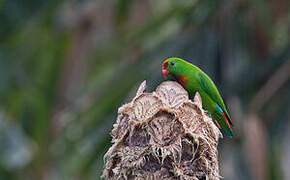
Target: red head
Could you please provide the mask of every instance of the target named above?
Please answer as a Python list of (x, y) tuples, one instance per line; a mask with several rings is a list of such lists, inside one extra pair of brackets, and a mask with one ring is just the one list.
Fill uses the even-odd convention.
[(171, 74), (179, 83), (185, 87), (186, 87), (188, 80), (188, 75), (186, 70), (185, 70), (190, 64), (187, 62), (179, 58), (173, 57), (165, 60), (162, 65), (162, 74), (164, 78), (168, 75)]
[(171, 73), (167, 70), (168, 66), (168, 59), (164, 61), (162, 65), (162, 74), (164, 79), (167, 78), (165, 77)]

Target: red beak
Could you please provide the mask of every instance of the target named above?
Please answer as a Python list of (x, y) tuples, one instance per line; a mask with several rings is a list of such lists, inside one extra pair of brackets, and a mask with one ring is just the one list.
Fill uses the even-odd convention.
[(162, 65), (162, 74), (164, 79), (167, 78), (165, 77), (171, 73), (167, 70), (168, 65), (168, 61), (164, 61)]

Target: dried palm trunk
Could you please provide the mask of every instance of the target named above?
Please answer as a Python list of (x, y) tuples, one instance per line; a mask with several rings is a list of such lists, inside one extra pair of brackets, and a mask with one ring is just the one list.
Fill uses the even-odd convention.
[(103, 175), (104, 178), (113, 180), (134, 179), (171, 179), (214, 180), (220, 180), (218, 162), (218, 154), (217, 147), (219, 139), (222, 135), (211, 119), (202, 108), (202, 103), (198, 92), (193, 101), (189, 100), (188, 94), (177, 82), (167, 81), (158, 86), (155, 92), (151, 93), (145, 93), (146, 81), (141, 84), (135, 98), (130, 103), (126, 104), (119, 108), (117, 121), (112, 131), (113, 143), (114, 143), (105, 155), (106, 165)]

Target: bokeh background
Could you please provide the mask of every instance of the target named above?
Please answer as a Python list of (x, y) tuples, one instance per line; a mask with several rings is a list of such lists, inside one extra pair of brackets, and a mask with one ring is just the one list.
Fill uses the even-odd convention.
[(149, 92), (163, 81), (161, 74), (161, 62), (168, 57), (175, 56), (183, 58), (200, 67), (213, 78), (221, 92), (229, 109), (234, 125), (234, 138), (223, 138), (219, 146), (219, 158), (221, 174), (225, 180), (257, 180), (290, 179), (290, 19), (290, 0), (284, 0), (118, 0), (0, 0), (0, 180), (87, 180), (99, 179), (104, 165), (103, 156), (111, 145), (109, 133), (117, 116), (117, 108), (131, 99), (134, 95), (139, 84), (146, 78)]

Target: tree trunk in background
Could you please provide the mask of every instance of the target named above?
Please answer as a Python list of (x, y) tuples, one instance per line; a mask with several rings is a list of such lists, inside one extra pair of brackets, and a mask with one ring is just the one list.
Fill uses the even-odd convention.
[(113, 138), (113, 145), (105, 155), (106, 165), (102, 176), (107, 179), (191, 179), (196, 180), (200, 179), (220, 180), (218, 161), (218, 154), (217, 147), (219, 138), (223, 136), (212, 120), (205, 112), (202, 108), (201, 98), (197, 92), (193, 102), (188, 98), (188, 94), (177, 82), (167, 81), (158, 86), (154, 93), (145, 93), (146, 81), (141, 84), (135, 98), (130, 103), (126, 104), (119, 108), (117, 121), (111, 134)]

